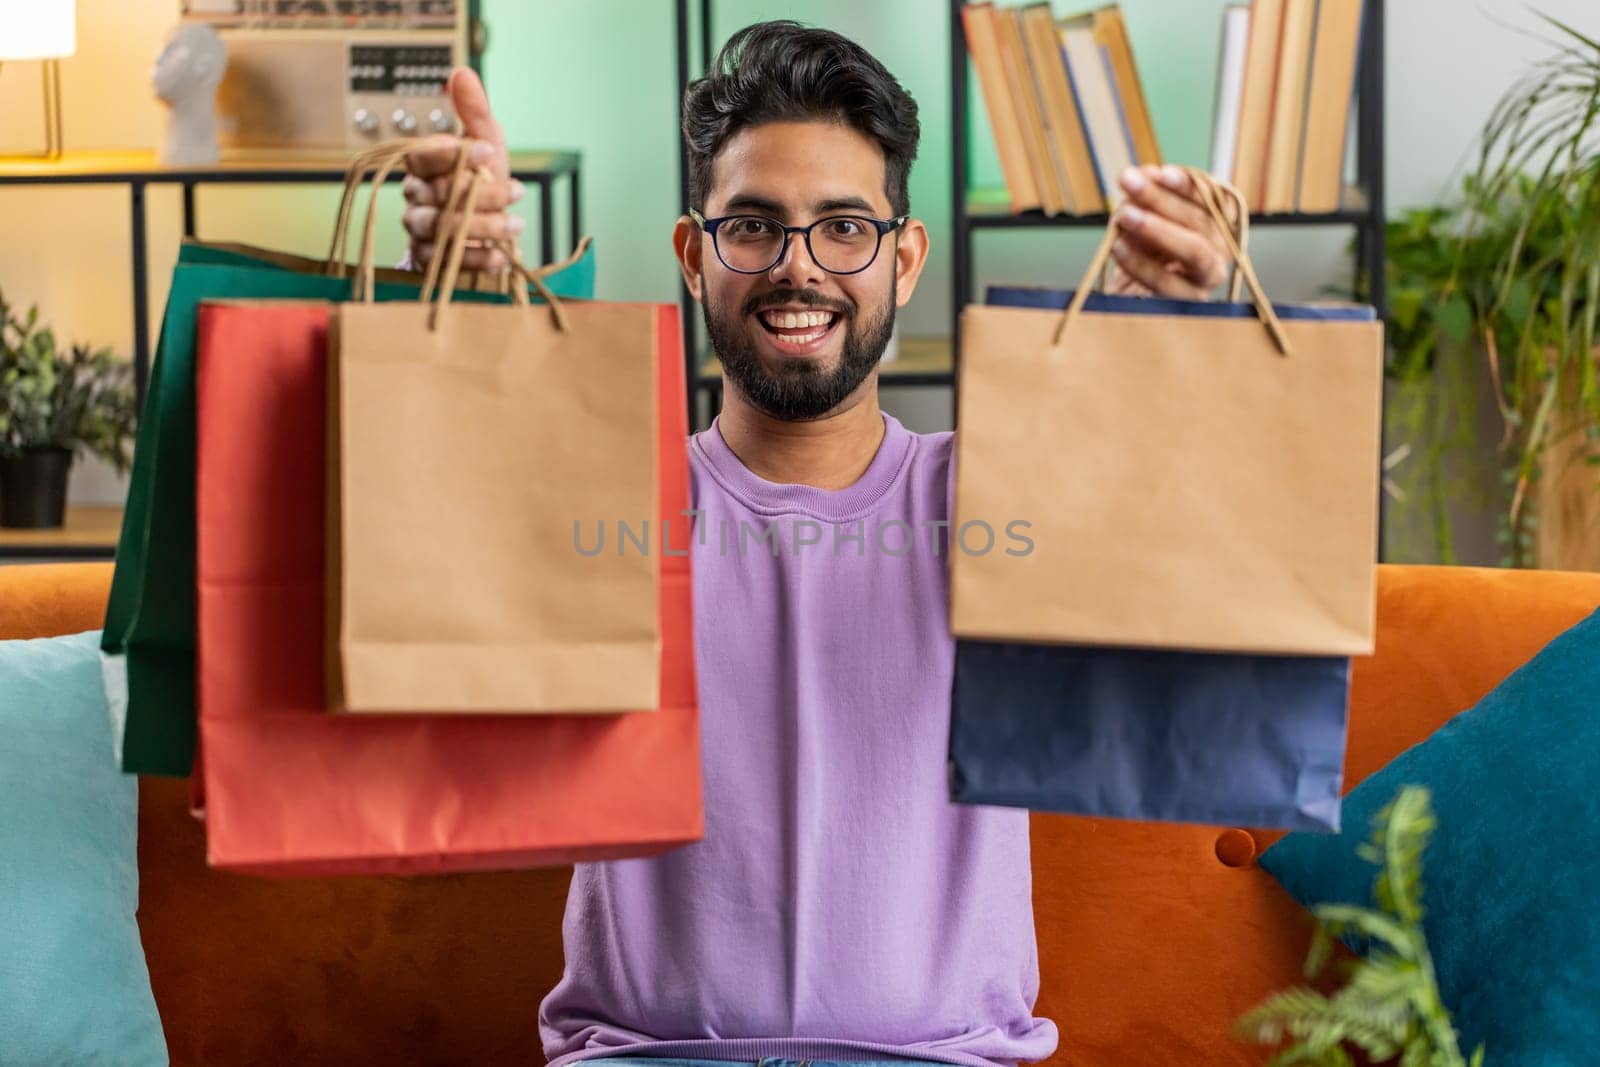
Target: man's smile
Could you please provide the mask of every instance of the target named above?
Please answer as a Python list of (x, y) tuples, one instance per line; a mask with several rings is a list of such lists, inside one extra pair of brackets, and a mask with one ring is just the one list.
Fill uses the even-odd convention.
[(782, 357), (812, 356), (822, 351), (830, 345), (846, 318), (840, 313), (823, 309), (767, 309), (754, 315), (759, 326), (763, 344), (773, 352)]

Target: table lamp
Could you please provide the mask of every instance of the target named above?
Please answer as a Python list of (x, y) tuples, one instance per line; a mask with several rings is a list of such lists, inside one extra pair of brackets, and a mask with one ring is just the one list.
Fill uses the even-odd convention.
[(59, 159), (63, 150), (59, 59), (73, 55), (76, 49), (75, 26), (75, 0), (0, 0), (0, 63), (18, 60), (43, 60), (44, 113), (46, 144), (43, 152), (21, 158)]

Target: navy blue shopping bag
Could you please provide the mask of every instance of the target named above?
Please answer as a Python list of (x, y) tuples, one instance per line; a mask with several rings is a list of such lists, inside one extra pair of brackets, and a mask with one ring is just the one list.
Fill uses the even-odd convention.
[[(1288, 829), (1338, 830), (1349, 684), (1349, 659), (1342, 657), (1221, 654), (967, 640), (957, 640), (950, 740), (950, 786), (954, 801), (1120, 818)], [(1143, 298), (1092, 293), (1084, 304), (1087, 313), (1254, 317), (1252, 304)], [(1064, 310), (1073, 298), (1070, 290), (994, 285), (985, 294), (989, 304)], [(1373, 308), (1341, 305), (1273, 304), (1280, 319), (1374, 319)]]

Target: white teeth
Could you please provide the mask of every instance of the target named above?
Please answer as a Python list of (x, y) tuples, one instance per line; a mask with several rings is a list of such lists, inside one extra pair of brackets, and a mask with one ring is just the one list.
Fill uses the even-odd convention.
[(803, 334), (782, 333), (778, 334), (779, 338), (787, 343), (796, 344), (802, 344), (807, 343), (823, 336), (827, 332), (824, 330)]
[(763, 314), (764, 320), (776, 329), (791, 329), (829, 325), (835, 316), (830, 312), (810, 312), (804, 313), (782, 312), (768, 312)]

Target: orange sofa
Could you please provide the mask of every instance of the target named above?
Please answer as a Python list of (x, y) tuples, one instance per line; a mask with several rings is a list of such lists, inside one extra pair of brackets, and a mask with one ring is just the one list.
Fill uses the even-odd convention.
[[(140, 809), (141, 928), (151, 976), (174, 1064), (540, 1064), (537, 1002), (562, 971), (560, 930), (567, 870), (403, 879), (265, 880), (211, 871), (205, 867), (202, 828), (188, 815), (183, 781), (143, 780)], [(1308, 917), (1252, 860), (1276, 836), (1249, 830), (1034, 816), (1034, 885), (1042, 980), (1038, 1009), (1061, 1027), (1060, 1063), (1119, 1066), (1260, 1063), (1264, 1055), (1230, 1037), (1231, 1021), (1269, 992), (1297, 981), (1309, 936)], [(1354, 667), (1347, 788), (1426, 736), (1600, 604), (1600, 575), (1385, 566), (1379, 572), (1378, 649)], [(0, 637), (44, 636), (99, 627), (111, 572), (108, 563), (0, 567)]]

